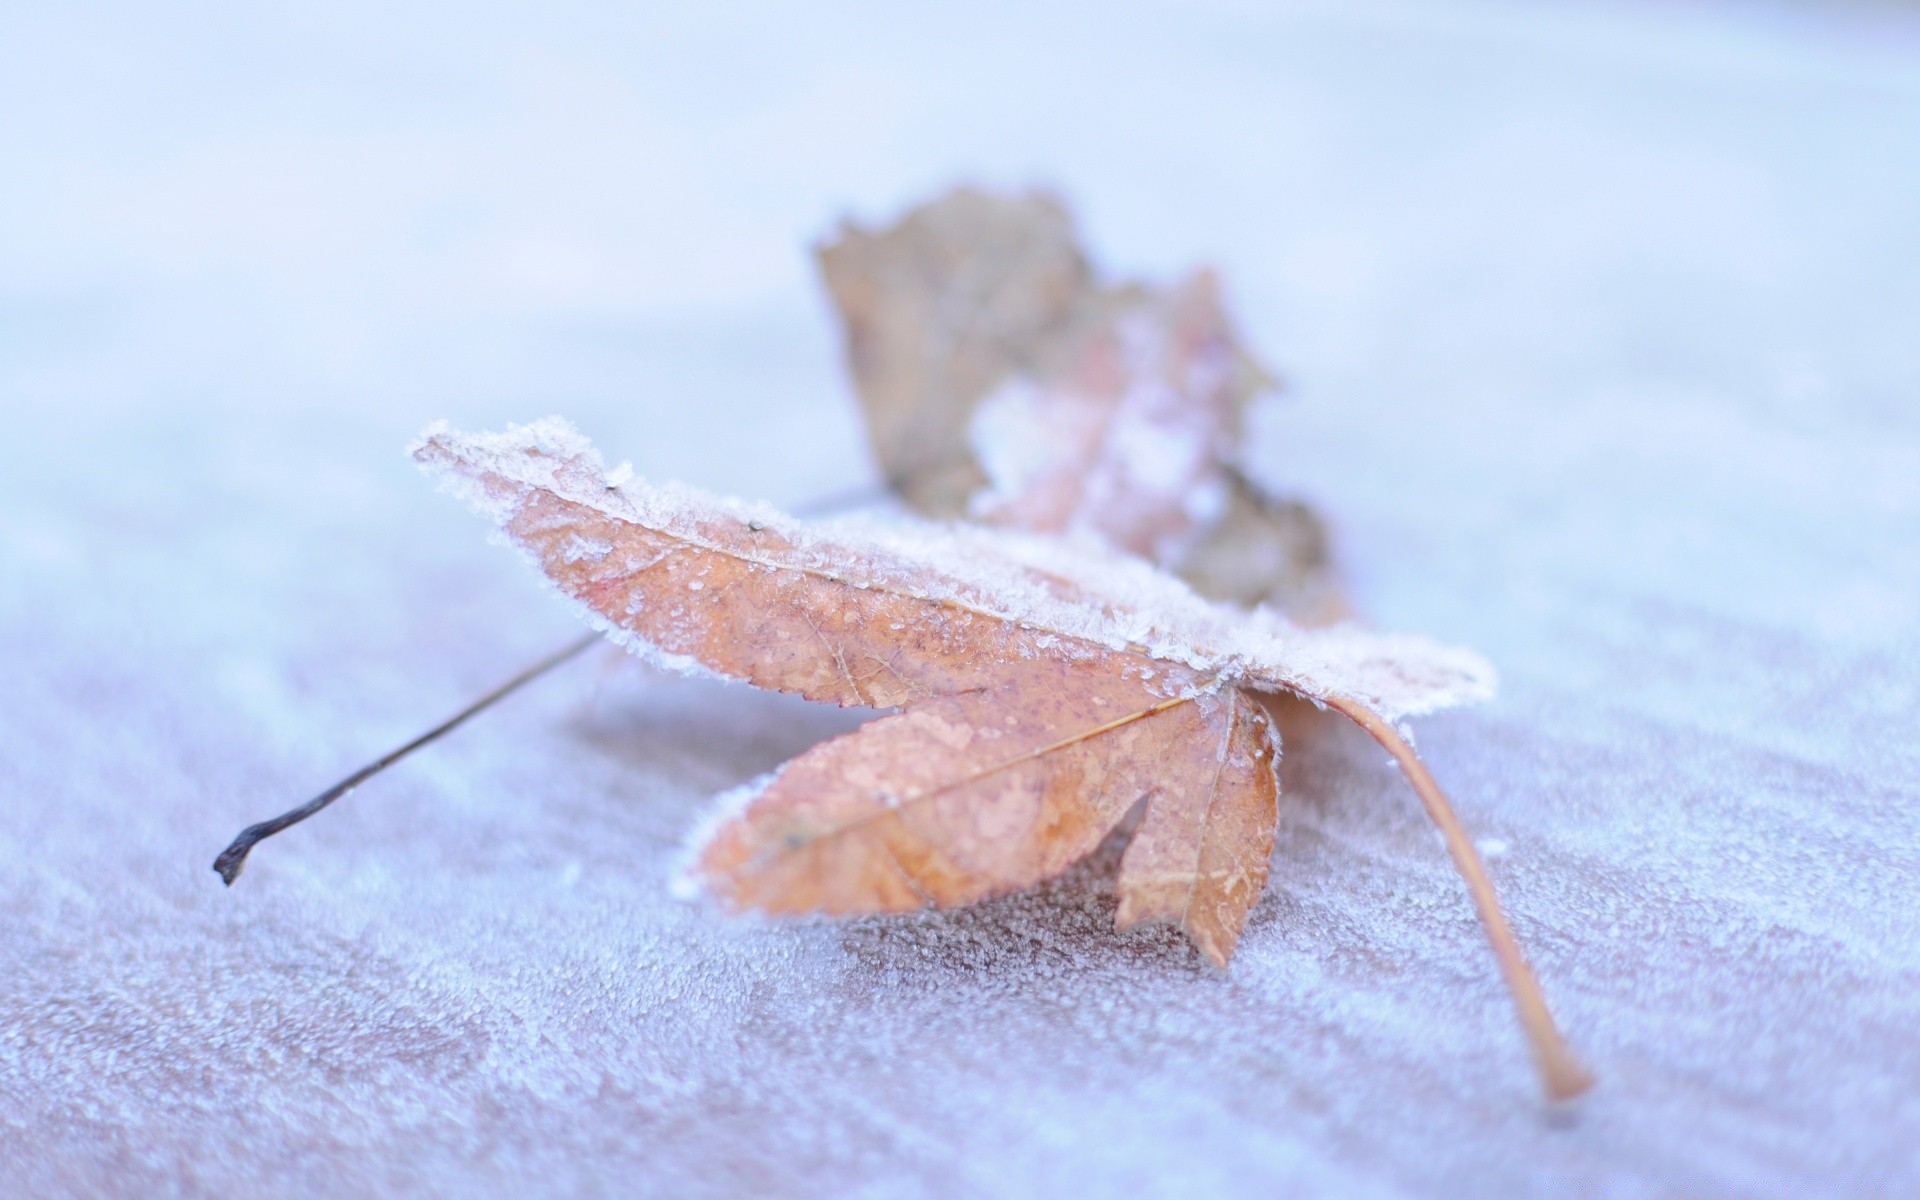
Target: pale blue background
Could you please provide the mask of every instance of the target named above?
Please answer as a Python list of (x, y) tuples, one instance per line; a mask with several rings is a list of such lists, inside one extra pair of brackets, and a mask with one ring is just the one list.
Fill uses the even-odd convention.
[[(1913, 1194), (1920, 1180), (1920, 15), (1858, 5), (1218, 4), (941, 6), (6, 5), (0, 27), (0, 1190), (13, 1194), (1005, 1194)], [(1258, 424), (1253, 470), (1329, 513), (1360, 605), (1378, 622), (1476, 646), (1505, 673), (1499, 703), (1421, 724), (1421, 744), (1478, 834), (1508, 844), (1494, 871), (1561, 1017), (1604, 1081), (1576, 1118), (1547, 1119), (1462, 891), (1403, 786), (1360, 739), (1329, 730), (1290, 748), (1275, 880), (1226, 979), (1159, 933), (1114, 936), (1101, 873), (954, 916), (834, 928), (735, 925), (667, 898), (666, 878), (704, 797), (765, 770), (846, 722), (782, 700), (589, 662), (543, 684), (264, 852), (231, 895), (205, 867), (225, 838), (437, 718), (572, 632), (523, 567), (413, 473), (399, 446), (433, 417), (476, 427), (558, 411), (643, 472), (787, 502), (871, 478), (806, 246), (846, 212), (878, 219), (957, 180), (1060, 187), (1111, 271), (1162, 278), (1203, 260), (1220, 265), (1248, 337), (1292, 384)]]

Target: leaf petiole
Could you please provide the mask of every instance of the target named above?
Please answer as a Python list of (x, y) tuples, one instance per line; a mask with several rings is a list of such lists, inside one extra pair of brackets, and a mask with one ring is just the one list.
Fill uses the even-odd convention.
[(1389, 723), (1363, 704), (1338, 697), (1326, 699), (1327, 705), (1355, 722), (1393, 756), (1444, 838), (1453, 862), (1468, 888), (1530, 1042), (1546, 1092), (1554, 1100), (1568, 1100), (1588, 1090), (1595, 1081), (1590, 1071), (1574, 1056), (1554, 1022), (1538, 982), (1514, 937), (1479, 855), (1444, 793), (1408, 742)]
[(597, 631), (581, 637), (529, 667), (440, 724), (358, 770), (305, 803), (274, 818), (246, 827), (217, 857), (212, 867), (230, 887), (242, 871), (251, 849), (261, 841), (310, 818), (375, 775), (437, 739), (526, 684), (556, 668), (603, 639)]

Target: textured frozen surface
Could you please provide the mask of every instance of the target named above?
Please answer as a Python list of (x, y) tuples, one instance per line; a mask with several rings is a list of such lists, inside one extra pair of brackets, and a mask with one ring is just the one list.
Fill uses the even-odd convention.
[[(1579, 1190), (1594, 1172), (1634, 1172), (1611, 1192), (1913, 1193), (1920, 1181), (1920, 299), (1920, 29), (1896, 11), (1801, 8), (1138, 7), (1082, 21), (941, 9), (895, 27), (896, 7), (684, 17), (553, 6), (533, 26), (483, 9), (316, 7), (301, 18), (9, 4), (0, 21), (0, 491), (0, 1194), (572, 1193), (1393, 1195)], [(1295, 387), (1260, 423), (1252, 463), (1330, 512), (1368, 615), (1485, 651), (1504, 675), (1500, 701), (1422, 722), (1420, 746), (1478, 834), (1507, 848), (1491, 865), (1565, 1025), (1603, 1080), (1576, 1120), (1547, 1119), (1463, 893), (1410, 795), (1358, 734), (1288, 730), (1280, 850), (1230, 977), (1210, 973), (1174, 934), (1114, 935), (1103, 869), (959, 914), (838, 926), (733, 924), (669, 896), (678, 847), (705, 802), (845, 726), (842, 713), (591, 660), (512, 701), (312, 824), (265, 846), (231, 894), (206, 866), (237, 827), (313, 791), (573, 634), (572, 619), (394, 450), (434, 416), (472, 428), (564, 410), (645, 474), (788, 502), (860, 481), (868, 470), (802, 246), (847, 205), (878, 217), (966, 172), (1068, 188), (1114, 271), (1157, 276), (1216, 260), (1249, 340)]]

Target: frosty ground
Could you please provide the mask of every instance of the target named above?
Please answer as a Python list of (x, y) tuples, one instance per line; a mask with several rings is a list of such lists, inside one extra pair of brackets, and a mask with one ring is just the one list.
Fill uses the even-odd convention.
[[(0, 1192), (31, 1194), (559, 1193), (1404, 1195), (1578, 1191), (1612, 1171), (1617, 1192), (1905, 1193), (1920, 1170), (1920, 604), (1920, 157), (1920, 28), (1896, 10), (1776, 7), (1130, 6), (1104, 19), (936, 9), (901, 27), (883, 10), (671, 16), (568, 6), (539, 16), (353, 8), (176, 19), (17, 5), (0, 18), (0, 107), (34, 119), (0, 122), (0, 840)], [(400, 447), (435, 417), (475, 429), (560, 412), (639, 472), (787, 504), (872, 478), (804, 246), (846, 210), (880, 218), (958, 178), (1058, 185), (1077, 202), (1100, 260), (1135, 275), (1217, 263), (1248, 337), (1292, 386), (1261, 418), (1251, 469), (1330, 513), (1359, 606), (1381, 624), (1476, 647), (1503, 672), (1498, 702), (1416, 723), (1421, 749), (1477, 833), (1560, 1018), (1603, 1082), (1575, 1115), (1546, 1116), (1469, 905), (1410, 795), (1370, 742), (1305, 714), (1288, 729), (1280, 849), (1231, 974), (1213, 973), (1173, 934), (1111, 932), (1111, 849), (1057, 884), (957, 913), (839, 925), (734, 923), (668, 894), (681, 843), (709, 800), (858, 719), (742, 689), (657, 675), (608, 653), (541, 684), (259, 854), (232, 893), (206, 868), (226, 838), (441, 717), (576, 631), (527, 570), (414, 473)]]

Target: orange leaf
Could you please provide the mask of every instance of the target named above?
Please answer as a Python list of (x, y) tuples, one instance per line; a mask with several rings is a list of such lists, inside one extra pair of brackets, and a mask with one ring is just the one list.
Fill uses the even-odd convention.
[[(840, 915), (957, 906), (1054, 876), (1090, 851), (1139, 803), (1146, 808), (1120, 868), (1118, 923), (1177, 922), (1211, 960), (1224, 967), (1265, 881), (1274, 832), (1279, 741), (1256, 693), (1290, 692), (1347, 713), (1397, 754), (1430, 805), (1445, 803), (1391, 724), (1402, 717), (1489, 696), (1493, 674), (1477, 656), (1419, 639), (1341, 628), (1304, 630), (1263, 609), (1250, 613), (1211, 604), (1144, 562), (1085, 551), (1055, 539), (980, 528), (846, 521), (806, 525), (773, 511), (677, 486), (609, 482), (597, 453), (563, 421), (549, 420), (484, 436), (429, 429), (414, 457), (487, 514), (601, 630), (654, 661), (844, 705), (901, 709), (791, 760), (718, 823), (692, 865), (696, 880), (733, 908)], [(1555, 1092), (1577, 1091), (1580, 1075), (1546, 1020), (1543, 1034), (1528, 1002), (1546, 1012), (1503, 919), (1481, 908)], [(1484, 873), (1450, 833), (1450, 843), (1480, 902)]]

